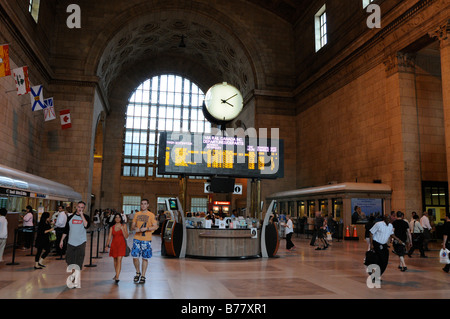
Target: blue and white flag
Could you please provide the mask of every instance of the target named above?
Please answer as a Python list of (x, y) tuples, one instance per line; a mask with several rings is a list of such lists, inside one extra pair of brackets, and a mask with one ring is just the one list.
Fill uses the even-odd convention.
[(44, 100), (44, 117), (45, 121), (49, 121), (57, 118), (56, 117), (56, 116), (54, 108), (53, 99), (54, 98), (49, 98)]
[(30, 94), (32, 107), (32, 111), (36, 111), (44, 109), (45, 107), (43, 103), (44, 98), (43, 97), (43, 87), (42, 85), (38, 85), (30, 88)]

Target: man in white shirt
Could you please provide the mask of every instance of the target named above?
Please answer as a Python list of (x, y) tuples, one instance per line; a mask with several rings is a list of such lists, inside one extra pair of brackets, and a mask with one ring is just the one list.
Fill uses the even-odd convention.
[(423, 243), (424, 251), (429, 251), (428, 244), (431, 238), (431, 230), (432, 228), (430, 223), (429, 216), (432, 215), (432, 210), (430, 209), (427, 211), (423, 212), (420, 222), (424, 230), (424, 239)]
[(295, 246), (292, 241), (291, 239), (293, 234), (293, 223), (290, 215), (286, 215), (287, 222), (284, 225), (285, 229), (286, 241), (286, 249), (289, 250), (295, 250)]
[(380, 275), (382, 275), (386, 269), (388, 264), (389, 258), (389, 250), (388, 245), (391, 239), (392, 238), (396, 239), (400, 244), (405, 244), (400, 239), (396, 237), (393, 230), (393, 226), (390, 222), (390, 216), (387, 214), (384, 215), (384, 220), (376, 223), (374, 225), (370, 230), (370, 249), (375, 251), (378, 257), (380, 269)]
[(67, 214), (64, 209), (65, 208), (61, 205), (59, 206), (58, 207), (58, 215), (54, 226), (56, 234), (56, 253), (62, 260), (62, 257), (65, 253), (67, 245), (67, 241), (65, 241), (63, 246), (61, 249), (59, 245), (66, 225), (67, 219)]

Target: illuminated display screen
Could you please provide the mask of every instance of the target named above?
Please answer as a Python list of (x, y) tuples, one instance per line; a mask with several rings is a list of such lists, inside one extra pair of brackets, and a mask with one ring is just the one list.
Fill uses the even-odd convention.
[(158, 174), (179, 174), (209, 176), (207, 175), (228, 176), (242, 178), (254, 178), (269, 179), (280, 178), (284, 176), (284, 167), (283, 154), (284, 144), (282, 139), (268, 139), (264, 138), (223, 136), (207, 134), (201, 134), (162, 132), (160, 136), (158, 160)]

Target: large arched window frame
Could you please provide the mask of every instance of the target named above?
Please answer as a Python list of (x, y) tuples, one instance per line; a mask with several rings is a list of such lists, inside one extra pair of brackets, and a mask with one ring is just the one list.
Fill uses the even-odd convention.
[(141, 84), (132, 95), (128, 102), (125, 115), (126, 119), (123, 148), (122, 167), (122, 176), (131, 177), (162, 178), (173, 178), (178, 177), (173, 175), (157, 175), (157, 163), (159, 135), (163, 131), (178, 132), (211, 133), (211, 124), (203, 117), (202, 104), (205, 95), (199, 87), (188, 79), (177, 75), (166, 74), (152, 77)]

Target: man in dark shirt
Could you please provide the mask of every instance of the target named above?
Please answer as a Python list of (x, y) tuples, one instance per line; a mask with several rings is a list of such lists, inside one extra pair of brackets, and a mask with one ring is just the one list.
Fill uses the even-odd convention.
[[(447, 213), (446, 215), (446, 219), (444, 223), (443, 236), (443, 244), (441, 248), (450, 250), (450, 213)], [(450, 264), (446, 264), (443, 270), (448, 273), (450, 270)]]
[(397, 211), (396, 216), (397, 218), (393, 221), (392, 226), (393, 224), (394, 232), (395, 236), (401, 240), (401, 243), (395, 240), (394, 241), (394, 253), (398, 256), (400, 260), (399, 269), (403, 272), (407, 270), (406, 264), (404, 259), (407, 249), (405, 243), (411, 244), (412, 241), (411, 236), (409, 229), (409, 223), (404, 219), (404, 215), (401, 211)]

